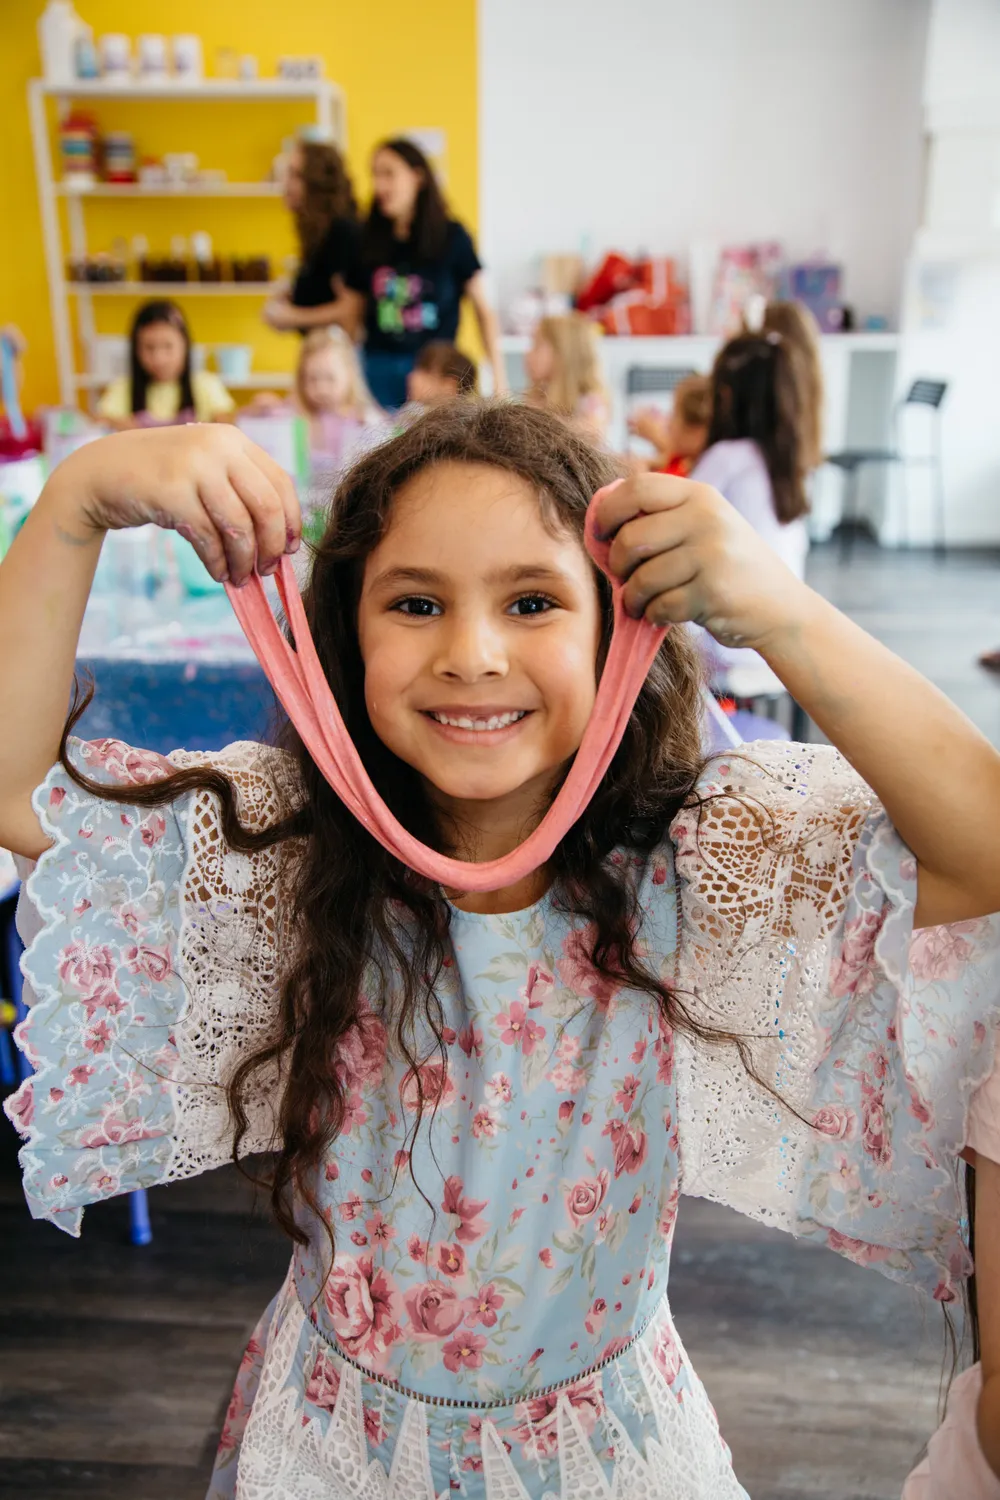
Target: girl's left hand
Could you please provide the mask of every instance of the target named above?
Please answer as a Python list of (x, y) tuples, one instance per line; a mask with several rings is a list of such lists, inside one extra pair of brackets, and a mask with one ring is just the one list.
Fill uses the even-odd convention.
[(811, 594), (742, 517), (714, 488), (680, 478), (652, 474), (629, 477), (602, 498), (596, 518), (600, 535), (613, 539), (608, 563), (613, 573), (626, 581), (622, 601), (629, 615), (660, 625), (692, 621), (704, 626), (723, 646), (762, 648), (769, 636), (793, 623), (803, 612)]
[(287, 296), (276, 296), (269, 299), (264, 306), (263, 313), (264, 321), (273, 328), (280, 331), (289, 331), (297, 328), (297, 309)]

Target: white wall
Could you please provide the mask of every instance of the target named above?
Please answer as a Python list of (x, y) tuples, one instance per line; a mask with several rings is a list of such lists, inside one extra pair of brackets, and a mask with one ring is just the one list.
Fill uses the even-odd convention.
[[(925, 89), (925, 121), (928, 138), (928, 178), (923, 222), (913, 248), (904, 313), (899, 376), (901, 390), (917, 375), (947, 379), (949, 388), (941, 413), (944, 491), (948, 540), (953, 544), (1000, 544), (1000, 431), (996, 417), (1000, 396), (997, 351), (1000, 346), (1000, 0), (933, 0)], [(929, 477), (916, 472), (909, 488), (911, 532), (920, 541), (930, 539), (932, 514)], [(899, 485), (893, 486), (888, 531), (898, 528)]]
[(684, 256), (692, 239), (732, 242), (779, 237), (793, 257), (829, 251), (847, 267), (846, 295), (861, 313), (898, 314), (903, 261), (919, 218), (921, 159), (921, 89), (929, 0), (610, 0), (480, 0), (480, 245), (504, 300), (537, 278), (537, 258), (542, 252), (641, 248)]

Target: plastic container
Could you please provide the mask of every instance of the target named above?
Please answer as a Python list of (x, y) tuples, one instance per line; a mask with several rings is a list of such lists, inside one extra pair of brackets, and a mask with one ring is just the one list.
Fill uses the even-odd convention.
[(251, 345), (230, 344), (216, 346), (216, 361), (219, 373), (223, 380), (235, 383), (246, 380), (250, 376), (252, 361), (252, 349)]
[(103, 75), (107, 83), (124, 83), (131, 80), (132, 66), (131, 43), (129, 37), (124, 34), (111, 33), (100, 37), (100, 52)]
[(79, 41), (93, 37), (92, 28), (88, 27), (77, 14), (70, 0), (50, 0), (38, 22), (38, 34), (45, 82), (57, 85), (71, 85), (76, 76), (76, 48)]
[(224, 586), (211, 577), (193, 546), (180, 536), (173, 534), (169, 538), (179, 579), (186, 594), (193, 597), (200, 597), (224, 592)]
[(159, 34), (144, 34), (139, 36), (137, 50), (138, 72), (141, 77), (151, 82), (164, 82), (168, 74), (168, 53), (166, 37)]
[(104, 171), (105, 180), (109, 183), (132, 183), (136, 181), (136, 161), (134, 139), (129, 132), (108, 132), (103, 139)]
[(174, 77), (178, 82), (193, 83), (202, 82), (204, 72), (202, 43), (199, 36), (191, 34), (174, 35), (172, 44), (173, 66)]
[(93, 185), (97, 179), (97, 155), (98, 137), (96, 123), (92, 117), (80, 111), (73, 111), (63, 121), (60, 127), (60, 152), (63, 181), (73, 188), (81, 189)]

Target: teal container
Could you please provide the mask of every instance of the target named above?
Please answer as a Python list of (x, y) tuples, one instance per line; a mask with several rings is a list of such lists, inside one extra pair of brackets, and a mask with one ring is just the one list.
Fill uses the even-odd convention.
[(224, 593), (224, 585), (214, 580), (205, 567), (194, 547), (184, 538), (174, 534), (171, 539), (179, 579), (186, 594), (192, 597), (201, 597)]

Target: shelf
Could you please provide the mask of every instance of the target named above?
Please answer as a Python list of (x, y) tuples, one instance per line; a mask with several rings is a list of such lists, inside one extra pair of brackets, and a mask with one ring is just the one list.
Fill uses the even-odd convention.
[(183, 184), (179, 185), (163, 184), (152, 185), (99, 183), (92, 186), (79, 187), (61, 181), (54, 186), (57, 196), (74, 199), (89, 198), (128, 199), (161, 198), (209, 198), (213, 197), (272, 198), (280, 199), (283, 190), (279, 184), (266, 182), (254, 183)]
[(66, 284), (69, 292), (76, 295), (89, 294), (97, 296), (160, 296), (164, 298), (179, 298), (187, 296), (225, 296), (264, 297), (275, 295), (284, 282), (251, 283), (225, 282), (206, 283), (196, 282), (118, 282), (96, 283), (71, 282)]
[[(241, 380), (228, 379), (220, 374), (219, 377), (228, 388), (235, 390), (250, 390), (291, 389), (294, 382), (294, 375), (288, 372), (256, 372)], [(74, 375), (74, 386), (79, 390), (101, 390), (110, 384), (114, 377), (102, 377), (91, 374)]]
[(315, 99), (324, 95), (337, 96), (340, 92), (337, 85), (327, 80), (307, 81), (268, 79), (250, 81), (205, 79), (197, 83), (185, 83), (169, 80), (159, 82), (134, 78), (122, 83), (108, 83), (103, 80), (76, 80), (68, 84), (41, 83), (41, 91), (49, 97), (80, 98), (182, 100), (248, 100)]

